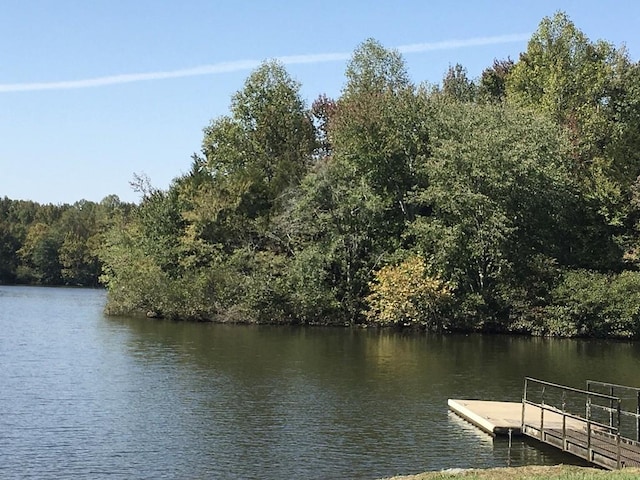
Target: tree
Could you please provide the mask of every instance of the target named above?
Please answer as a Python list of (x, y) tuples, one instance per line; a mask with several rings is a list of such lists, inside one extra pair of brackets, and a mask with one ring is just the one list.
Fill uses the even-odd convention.
[(345, 74), (347, 81), (342, 97), (348, 99), (353, 96), (368, 95), (375, 95), (387, 92), (396, 93), (402, 91), (408, 87), (410, 83), (405, 63), (399, 52), (386, 49), (377, 41), (373, 39), (368, 39), (356, 48), (350, 60)]
[(632, 132), (637, 131), (637, 107), (633, 107), (633, 82), (633, 68), (624, 49), (617, 49), (605, 41), (591, 42), (570, 20), (566, 14), (558, 12), (551, 18), (544, 18), (529, 42), (527, 50), (513, 68), (507, 78), (507, 97), (509, 101), (548, 114), (565, 130), (570, 142), (569, 156), (574, 177), (579, 180), (584, 200), (579, 210), (584, 222), (592, 231), (589, 235), (591, 242), (595, 239), (604, 254), (599, 262), (592, 254), (582, 266), (588, 266), (591, 261), (596, 260), (598, 269), (620, 268), (620, 248), (615, 246), (615, 239), (624, 235), (623, 227), (629, 204), (629, 188), (640, 172), (637, 151), (639, 137)]
[[(395, 239), (387, 235), (388, 227), (385, 220), (389, 205), (373, 191), (364, 178), (358, 176), (347, 163), (334, 159), (321, 165), (301, 183), (278, 227), (279, 237), (288, 239), (287, 248), (292, 254), (292, 270), (289, 275), (291, 284), (299, 286), (307, 299), (300, 303), (300, 307), (309, 306), (311, 298), (324, 298), (324, 303), (315, 307), (321, 311), (334, 313), (335, 321), (346, 321), (354, 323), (360, 320), (372, 271)], [(303, 272), (318, 267), (323, 269), (311, 275)], [(304, 308), (300, 316), (311, 317), (310, 312)]]
[(457, 101), (468, 102), (475, 101), (477, 94), (477, 87), (467, 76), (467, 70), (459, 63), (454, 66), (450, 66), (442, 82), (442, 94)]
[(316, 144), (312, 122), (299, 95), (299, 84), (292, 80), (282, 65), (276, 62), (266, 62), (250, 75), (242, 89), (233, 96), (231, 107), (231, 116), (215, 120), (206, 128), (203, 143), (203, 152), (206, 160), (205, 165), (215, 179), (231, 185), (241, 199), (239, 206), (250, 218), (266, 214), (276, 206), (279, 197), (286, 189), (298, 184), (308, 170)]
[(553, 292), (551, 304), (544, 309), (544, 317), (532, 328), (538, 334), (570, 336), (636, 338), (640, 336), (640, 273), (632, 271), (626, 271), (619, 274), (603, 273), (586, 270), (573, 270), (565, 273), (561, 281)]
[(331, 156), (333, 150), (329, 136), (330, 124), (334, 118), (337, 108), (337, 103), (325, 95), (320, 95), (313, 103), (311, 109), (311, 114), (313, 118), (316, 131), (317, 141), (317, 151), (316, 156), (320, 159)]
[(417, 248), (426, 254), (433, 275), (440, 275), (453, 286), (459, 302), (458, 311), (479, 323), (498, 318), (505, 321), (511, 301), (506, 295), (519, 285), (526, 285), (537, 254), (556, 258), (563, 247), (562, 239), (564, 212), (567, 198), (571, 198), (571, 183), (563, 163), (563, 141), (556, 126), (541, 116), (504, 105), (463, 103), (442, 101), (436, 97), (431, 121), (432, 137), (431, 155), (421, 166), (428, 181), (427, 187), (415, 190), (414, 207), (427, 213), (413, 221), (409, 234), (416, 239)]
[(485, 69), (482, 73), (478, 90), (479, 97), (487, 100), (500, 102), (504, 100), (506, 96), (506, 87), (507, 79), (514, 66), (514, 62), (509, 58), (506, 60), (494, 60), (492, 67)]
[(406, 208), (405, 195), (416, 182), (416, 163), (428, 153), (428, 131), (422, 110), (425, 106), (408, 79), (403, 59), (397, 52), (385, 49), (377, 42), (369, 39), (356, 50), (347, 68), (348, 81), (333, 117), (330, 133), (334, 156), (349, 166), (357, 176), (362, 176), (374, 192), (391, 205), (387, 220), (391, 231), (397, 234), (397, 228), (412, 214)]
[(451, 289), (439, 278), (430, 276), (424, 259), (416, 255), (408, 258), (398, 265), (388, 265), (383, 267), (375, 273), (375, 277), (371, 285), (371, 294), (366, 298), (370, 308), (367, 312), (367, 318), (375, 324), (386, 325), (411, 326), (423, 326), (429, 330), (440, 331), (446, 325), (446, 306), (450, 301), (452, 294)]
[(37, 222), (31, 225), (29, 229), (24, 243), (18, 252), (20, 256), (24, 266), (19, 274), (22, 280), (27, 282), (48, 285), (56, 285), (61, 283), (61, 266), (59, 260), (58, 251), (61, 244), (61, 240), (53, 228), (46, 224)]
[(588, 171), (595, 175), (603, 165), (603, 152), (612, 135), (611, 124), (608, 120), (612, 90), (612, 80), (617, 74), (617, 67), (624, 52), (618, 51), (610, 44), (603, 41), (591, 42), (562, 11), (551, 17), (544, 18), (528, 44), (527, 50), (511, 70), (507, 78), (507, 97), (518, 104), (532, 107), (549, 114), (568, 131), (573, 146), (572, 153), (576, 171), (585, 177)]

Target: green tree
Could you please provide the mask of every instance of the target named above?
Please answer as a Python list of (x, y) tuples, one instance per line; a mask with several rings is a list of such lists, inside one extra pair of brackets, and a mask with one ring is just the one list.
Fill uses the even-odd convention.
[(538, 254), (556, 258), (563, 247), (563, 220), (569, 216), (564, 211), (567, 198), (571, 198), (570, 181), (563, 164), (563, 141), (555, 125), (543, 117), (504, 105), (478, 104), (443, 101), (436, 97), (431, 124), (433, 131), (432, 154), (422, 165), (429, 186), (416, 191), (414, 202), (426, 214), (417, 217), (410, 230), (420, 250), (426, 253), (433, 274), (440, 275), (455, 287), (460, 316), (480, 323), (497, 319), (506, 323), (512, 299), (508, 298), (518, 285), (525, 285)]
[(413, 86), (409, 83), (403, 59), (397, 52), (385, 49), (377, 42), (369, 39), (356, 50), (347, 68), (347, 83), (334, 115), (330, 133), (334, 156), (356, 175), (363, 178), (376, 195), (380, 195), (382, 202), (390, 204), (386, 221), (389, 226), (389, 234), (397, 237), (404, 222), (412, 214), (407, 208), (405, 197), (407, 193), (416, 183), (416, 164), (428, 154), (428, 130), (423, 112), (425, 105)]
[(405, 63), (400, 53), (394, 50), (385, 49), (378, 41), (370, 38), (357, 47), (350, 60), (345, 73), (347, 84), (343, 91), (342, 98), (346, 100), (353, 96), (364, 96), (376, 95), (387, 92), (398, 93), (410, 86), (410, 82)]
[[(373, 268), (383, 255), (392, 239), (387, 238), (387, 226), (384, 220), (389, 207), (380, 196), (373, 191), (364, 178), (360, 177), (344, 162), (333, 160), (321, 165), (303, 181), (290, 204), (290, 209), (282, 216), (278, 231), (279, 238), (286, 239), (286, 249), (292, 253), (294, 271), (290, 271), (290, 281), (301, 288), (296, 296), (300, 299), (300, 295), (325, 299), (324, 305), (315, 307), (321, 311), (333, 310), (339, 304), (336, 321), (358, 322), (364, 307), (363, 300), (368, 292), (368, 285)], [(300, 317), (313, 318), (312, 312), (305, 310), (299, 312)], [(310, 269), (320, 267), (324, 269), (312, 275), (305, 273)], [(311, 305), (310, 301), (304, 300), (300, 305)]]
[[(373, 272), (383, 257), (397, 249), (406, 219), (412, 214), (406, 207), (406, 195), (415, 183), (415, 164), (426, 152), (427, 144), (426, 127), (421, 116), (419, 99), (408, 79), (404, 62), (398, 53), (386, 49), (374, 40), (367, 40), (354, 53), (346, 71), (347, 83), (340, 98), (332, 111), (328, 132), (331, 148), (331, 157), (318, 164), (313, 172), (303, 181), (290, 202), (290, 208), (279, 225), (279, 238), (286, 239), (286, 249), (293, 255), (288, 278), (290, 283), (298, 288), (295, 298), (297, 305), (303, 308), (297, 314), (304, 318), (313, 318), (310, 307), (314, 299), (321, 299), (329, 311), (334, 311), (338, 305), (340, 312), (333, 315), (350, 322), (360, 321)], [(311, 275), (303, 273), (311, 268), (322, 269)]]
[(233, 96), (231, 107), (231, 116), (216, 119), (206, 128), (203, 142), (204, 166), (212, 174), (214, 181), (218, 180), (240, 199), (237, 208), (250, 218), (267, 214), (275, 207), (280, 196), (285, 190), (298, 184), (309, 168), (315, 146), (315, 136), (311, 119), (299, 94), (300, 85), (292, 80), (282, 65), (276, 62), (267, 62), (250, 75), (242, 89)]
[(61, 244), (61, 240), (54, 230), (50, 226), (43, 223), (35, 223), (30, 226), (24, 243), (18, 252), (22, 260), (23, 266), (19, 274), (22, 280), (27, 282), (48, 285), (56, 285), (61, 283), (61, 266), (59, 260), (58, 252)]
[(503, 101), (506, 96), (506, 87), (507, 79), (515, 63), (509, 58), (506, 60), (494, 60), (492, 67), (487, 68), (482, 72), (478, 89), (478, 96), (486, 100), (495, 101)]
[(551, 304), (545, 308), (543, 316), (532, 329), (539, 334), (566, 336), (636, 338), (640, 335), (640, 273), (629, 271), (618, 274), (602, 273), (585, 270), (567, 271), (558, 286), (554, 289)]
[(468, 78), (466, 69), (461, 64), (457, 64), (454, 66), (450, 66), (442, 82), (442, 94), (453, 99), (464, 102), (470, 102), (475, 100), (477, 95), (477, 86)]
[(625, 52), (604, 41), (591, 42), (564, 13), (558, 12), (552, 17), (544, 18), (528, 44), (527, 50), (511, 70), (507, 78), (507, 96), (512, 101), (548, 113), (561, 125), (567, 129), (571, 141), (575, 172), (580, 174), (590, 190), (601, 189), (600, 196), (612, 195), (606, 186), (611, 160), (606, 154), (606, 148), (610, 143), (614, 134), (611, 103), (614, 92), (614, 79), (621, 73), (620, 69), (627, 63)]

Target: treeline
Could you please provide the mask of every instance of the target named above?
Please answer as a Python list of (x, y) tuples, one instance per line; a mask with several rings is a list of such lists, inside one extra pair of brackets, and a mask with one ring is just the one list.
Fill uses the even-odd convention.
[(112, 225), (112, 219), (130, 214), (135, 205), (122, 203), (117, 196), (113, 195), (105, 198), (99, 203), (82, 200), (71, 205), (38, 204), (32, 201), (12, 200), (6, 197), (0, 199), (0, 284), (59, 285), (94, 287), (98, 286), (102, 267), (97, 254), (103, 243), (103, 235)]
[(175, 179), (166, 191), (138, 182), (144, 197), (133, 215), (114, 215), (111, 226), (100, 238), (101, 279), (109, 290), (108, 311), (115, 314), (138, 312), (179, 319), (277, 323), (406, 325), (435, 330), (511, 331), (544, 335), (640, 337), (640, 66), (622, 49), (603, 41), (591, 42), (562, 12), (543, 20), (518, 60), (496, 60), (474, 81), (459, 64), (450, 68), (440, 85), (411, 83), (402, 55), (369, 39), (355, 50), (346, 70), (346, 85), (337, 100), (321, 96), (308, 108), (301, 98), (298, 85), (278, 62), (266, 62), (249, 76), (243, 88), (232, 97), (229, 115), (214, 119), (204, 130), (201, 154), (194, 155), (190, 172)]

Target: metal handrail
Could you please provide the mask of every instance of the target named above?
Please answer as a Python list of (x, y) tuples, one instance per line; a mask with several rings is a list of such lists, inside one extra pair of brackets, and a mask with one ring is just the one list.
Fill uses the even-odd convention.
[(624, 392), (631, 392), (635, 395), (632, 397), (625, 397), (625, 399), (634, 399), (636, 403), (636, 411), (632, 412), (627, 410), (622, 410), (622, 415), (634, 417), (636, 421), (636, 426), (635, 430), (636, 440), (640, 442), (640, 388), (599, 381), (587, 380), (587, 389), (590, 390), (592, 386), (608, 388), (612, 395), (615, 390), (621, 390)]
[(557, 388), (561, 390), (573, 392), (604, 399), (609, 400), (619, 400), (619, 397), (614, 396), (586, 390), (583, 390), (554, 383), (540, 380), (530, 377), (525, 377), (525, 395), (526, 393), (526, 385), (528, 381), (542, 385)]
[[(522, 405), (522, 411), (521, 428), (525, 430), (525, 409), (527, 404), (540, 408), (540, 423), (539, 434), (540, 440), (544, 441), (545, 430), (544, 425), (544, 414), (545, 410), (553, 412), (562, 416), (562, 434), (563, 450), (566, 450), (567, 440), (566, 421), (567, 417), (586, 424), (588, 461), (592, 461), (593, 456), (592, 441), (592, 430), (594, 426), (608, 430), (610, 434), (616, 437), (617, 450), (616, 454), (617, 468), (621, 467), (621, 417), (622, 413), (621, 406), (621, 398), (615, 396), (587, 390), (583, 390), (540, 380), (529, 377), (525, 377)], [(567, 391), (586, 396), (586, 418), (565, 411)], [(562, 391), (562, 410), (544, 403), (546, 390), (548, 386)], [(610, 423), (607, 425), (591, 419), (591, 407), (602, 408), (610, 412)], [(527, 398), (528, 382), (541, 385), (542, 389), (540, 393), (541, 403), (533, 402)], [(606, 407), (592, 403), (592, 398), (608, 400), (611, 407)], [(616, 424), (613, 426), (613, 417), (614, 411), (616, 416)], [(536, 428), (532, 423), (531, 427)], [(616, 403), (616, 408), (612, 407)]]
[(612, 383), (590, 380), (586, 381), (588, 389), (590, 385), (596, 385), (609, 388), (620, 389), (632, 391), (636, 392), (640, 392), (640, 387), (634, 387), (626, 386)]
[(599, 422), (594, 420), (589, 420), (585, 418), (575, 414), (560, 410), (556, 408), (550, 407), (543, 403), (536, 403), (526, 399), (525, 403), (534, 407), (536, 407), (564, 416), (583, 423), (587, 423), (594, 426), (599, 427), (606, 430), (611, 430), (610, 434), (611, 433), (615, 433), (618, 431), (617, 427), (604, 423)]

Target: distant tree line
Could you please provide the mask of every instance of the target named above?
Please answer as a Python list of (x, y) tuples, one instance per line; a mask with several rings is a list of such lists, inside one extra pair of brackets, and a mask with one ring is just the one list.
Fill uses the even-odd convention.
[[(435, 331), (500, 331), (544, 335), (640, 338), (640, 64), (631, 61), (626, 51), (603, 41), (592, 42), (561, 12), (542, 21), (518, 60), (497, 60), (476, 79), (469, 79), (462, 65), (451, 66), (440, 85), (411, 83), (402, 55), (368, 39), (355, 50), (346, 70), (346, 84), (338, 99), (319, 96), (309, 108), (300, 97), (300, 86), (277, 61), (264, 62), (231, 99), (230, 114), (216, 118), (205, 128), (201, 152), (193, 156), (191, 169), (162, 191), (140, 180), (141, 202), (130, 214), (113, 214), (100, 232), (98, 253), (103, 272), (100, 278), (109, 290), (108, 312), (116, 314), (144, 313), (178, 319), (268, 323), (393, 325), (418, 327)], [(35, 252), (26, 232), (18, 258), (33, 263)], [(56, 239), (63, 242), (70, 230), (64, 227)], [(34, 222), (31, 238), (42, 238)]]
[(103, 241), (103, 236), (117, 216), (127, 216), (133, 209), (135, 205), (122, 203), (117, 196), (113, 195), (105, 198), (99, 203), (82, 200), (71, 205), (42, 205), (32, 201), (12, 200), (6, 197), (0, 199), (0, 284), (60, 285), (94, 287), (98, 286), (102, 268), (98, 253)]

